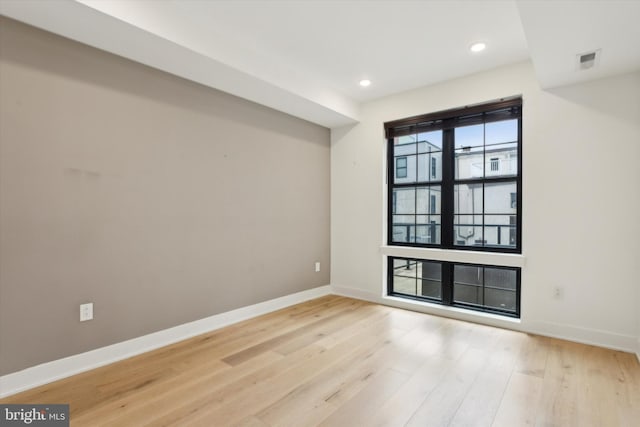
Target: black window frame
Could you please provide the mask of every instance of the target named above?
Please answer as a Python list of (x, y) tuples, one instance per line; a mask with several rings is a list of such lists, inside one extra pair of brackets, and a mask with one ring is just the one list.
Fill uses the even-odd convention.
[[(425, 247), (474, 251), (522, 254), (522, 98), (517, 96), (465, 107), (426, 114), (384, 123), (385, 133), (387, 140), (387, 189), (388, 193), (387, 222), (387, 245), (392, 246)], [(515, 246), (495, 245), (486, 245), (486, 239), (480, 239), (478, 246), (457, 244), (454, 234), (454, 188), (456, 184), (474, 183), (482, 185), (508, 182), (516, 182), (516, 239)], [(517, 118), (517, 175), (489, 175), (485, 172), (481, 178), (459, 179), (454, 178), (455, 147), (454, 132), (457, 127), (495, 122)], [(393, 242), (393, 222), (392, 201), (395, 188), (417, 188), (436, 185), (441, 186), (440, 243), (424, 242)], [(415, 134), (416, 133), (443, 130), (442, 169), (442, 179), (438, 181), (431, 180), (408, 183), (397, 183), (394, 171), (394, 137)], [(487, 215), (483, 205), (482, 217), (484, 226), (484, 219)], [(431, 169), (428, 176), (431, 178)], [(501, 226), (497, 226), (499, 231)]]
[[(405, 298), (423, 302), (427, 302), (447, 306), (462, 308), (470, 310), (516, 318), (520, 318), (521, 314), (521, 268), (510, 266), (447, 261), (406, 257), (387, 256), (387, 295)], [(474, 304), (459, 301), (455, 301), (455, 279), (454, 274), (456, 266), (467, 266), (477, 268), (506, 270), (515, 272), (516, 281), (514, 290), (515, 294), (515, 310), (507, 310), (492, 306)], [(408, 267), (411, 263), (426, 262), (433, 263), (441, 265), (441, 283), (440, 298), (425, 296), (408, 294), (394, 291), (394, 260), (400, 260), (405, 261)], [(483, 288), (485, 288), (484, 280), (483, 276)]]

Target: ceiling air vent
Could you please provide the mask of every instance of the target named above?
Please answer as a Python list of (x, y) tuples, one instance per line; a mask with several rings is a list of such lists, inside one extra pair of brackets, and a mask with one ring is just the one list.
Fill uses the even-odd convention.
[(600, 53), (600, 49), (594, 51), (580, 54), (577, 55), (577, 66), (578, 70), (587, 70), (592, 68), (596, 66), (599, 62)]

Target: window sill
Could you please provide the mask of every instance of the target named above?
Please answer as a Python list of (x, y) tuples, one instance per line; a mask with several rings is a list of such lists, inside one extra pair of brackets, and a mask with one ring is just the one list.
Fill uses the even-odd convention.
[(411, 258), (425, 259), (437, 261), (447, 261), (463, 263), (516, 267), (525, 267), (525, 255), (519, 254), (473, 251), (448, 249), (425, 248), (383, 245), (380, 248), (382, 254), (386, 256), (393, 256)]

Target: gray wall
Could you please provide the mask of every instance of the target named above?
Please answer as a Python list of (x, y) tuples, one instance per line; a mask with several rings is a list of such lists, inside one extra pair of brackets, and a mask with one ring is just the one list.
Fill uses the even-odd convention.
[[(329, 283), (329, 249), (330, 161), (329, 130), (249, 102), (0, 17), (0, 375), (223, 312)], [(94, 301), (95, 320), (79, 323), (79, 303)], [(322, 272), (314, 273), (314, 261), (322, 262)]]

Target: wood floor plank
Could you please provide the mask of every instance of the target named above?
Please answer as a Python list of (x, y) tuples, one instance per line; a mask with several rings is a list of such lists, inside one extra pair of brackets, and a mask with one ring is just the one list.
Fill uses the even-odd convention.
[[(290, 370), (295, 369), (302, 372), (294, 381), (302, 381), (308, 373), (315, 374), (319, 371), (311, 365), (321, 356), (325, 359), (332, 360), (331, 356), (323, 355), (327, 350), (315, 344), (306, 347), (285, 357), (281, 360), (248, 377), (239, 378), (236, 382), (201, 399), (193, 399), (184, 407), (174, 403), (175, 409), (157, 421), (164, 424), (190, 422), (196, 422), (200, 413), (207, 413), (218, 410), (222, 406), (232, 407), (238, 400), (244, 406), (245, 396), (256, 397), (260, 390), (264, 390), (265, 395), (258, 398), (259, 403), (265, 406), (278, 397), (283, 391), (269, 382), (286, 375), (285, 381), (291, 381)], [(376, 343), (385, 339), (377, 335), (384, 333), (386, 329), (374, 324), (366, 325), (361, 331), (360, 338), (356, 347), (347, 337), (338, 345), (330, 350), (337, 361), (342, 356), (355, 348), (365, 346), (368, 340), (373, 339)], [(223, 412), (230, 412), (229, 408), (218, 411), (220, 417), (226, 422), (230, 420)], [(265, 388), (264, 383), (272, 384)], [(259, 405), (255, 411), (263, 408)]]
[(419, 327), (411, 331), (393, 335), (384, 335), (385, 341), (384, 346), (371, 347), (368, 351), (361, 353), (356, 360), (347, 359), (318, 375), (307, 383), (303, 384), (284, 397), (257, 414), (259, 418), (273, 425), (291, 425), (304, 414), (305, 420), (314, 425), (321, 421), (374, 380), (382, 373), (387, 366), (404, 367), (404, 371), (413, 371), (410, 367), (405, 365), (416, 366), (416, 361), (422, 357), (421, 347), (425, 344), (422, 338), (426, 335)]
[(237, 423), (232, 425), (234, 427), (270, 427), (269, 424), (268, 424), (256, 417), (252, 415), (243, 419)]
[(423, 365), (415, 371), (408, 381), (403, 385), (383, 404), (378, 408), (369, 414), (363, 414), (369, 425), (379, 427), (397, 427), (404, 426), (418, 408), (438, 385), (443, 382), (455, 364), (455, 360), (437, 357), (430, 357), (425, 359)]
[[(184, 393), (178, 394), (172, 393), (164, 398), (164, 404), (150, 416), (142, 407), (127, 418), (132, 420), (151, 421), (156, 424), (167, 425), (179, 425), (187, 420), (193, 421), (198, 418), (199, 413), (210, 411), (246, 395), (253, 395), (255, 391), (255, 386), (279, 375), (284, 375), (293, 366), (298, 366), (324, 352), (323, 348), (315, 346), (310, 346), (286, 359), (277, 353), (269, 352), (269, 354), (275, 354), (279, 358), (273, 362), (253, 367), (253, 362), (260, 360), (264, 355), (252, 359), (241, 365), (232, 368), (228, 377), (228, 381), (209, 381), (205, 383), (198, 383), (198, 388), (191, 386), (184, 390)], [(242, 372), (242, 366), (252, 365), (248, 372)], [(247, 415), (245, 411), (236, 415)]]
[[(117, 425), (120, 420), (126, 419), (132, 426), (138, 420), (146, 420), (171, 411), (176, 401), (180, 402), (187, 395), (195, 397), (210, 393), (236, 381), (240, 377), (259, 371), (270, 364), (282, 359), (281, 355), (272, 352), (268, 352), (240, 366), (223, 370), (211, 370), (207, 367), (191, 372), (189, 376), (181, 375), (174, 378), (166, 383), (158, 384), (158, 387), (149, 387), (139, 392), (136, 396), (126, 396), (120, 399), (103, 401), (92, 410), (75, 418), (79, 423), (88, 422), (96, 417), (104, 424), (112, 422)], [(151, 407), (156, 408), (153, 412), (153, 416), (148, 415)]]
[(72, 426), (234, 426), (251, 427), (282, 426), (473, 426), (636, 427), (640, 416), (640, 367), (636, 355), (382, 306), (368, 302), (332, 295), (312, 300), (245, 321), (144, 354), (2, 399), (0, 403), (70, 403)]
[(491, 427), (513, 370), (507, 368), (483, 367), (456, 411), (449, 425), (459, 427), (467, 426), (484, 427)]
[(458, 409), (471, 387), (486, 360), (485, 352), (471, 347), (455, 364), (451, 371), (452, 375), (445, 378), (437, 385), (425, 399), (421, 405), (414, 413), (406, 424), (407, 427), (446, 426), (450, 424)]
[(326, 337), (333, 337), (341, 339), (350, 331), (344, 325), (349, 325), (353, 327), (354, 333), (358, 333), (363, 321), (370, 322), (385, 316), (376, 316), (372, 314), (375, 312), (380, 313), (379, 306), (371, 305), (361, 307), (353, 312), (345, 314), (341, 316), (335, 316), (328, 321), (314, 325), (316, 327), (310, 328), (305, 328), (304, 333), (298, 334), (290, 339), (275, 346), (273, 350), (285, 355), (289, 354), (302, 348), (307, 345), (314, 343), (330, 348), (330, 344), (320, 341)]
[(578, 394), (578, 370), (577, 361), (581, 358), (586, 346), (554, 340), (549, 352), (543, 384), (544, 391), (542, 405), (539, 409), (536, 421), (536, 426), (578, 426), (579, 405)]
[(344, 359), (356, 361), (364, 353), (369, 353), (371, 346), (382, 345), (387, 338), (386, 336), (381, 337), (370, 334), (362, 337), (358, 343), (345, 342), (329, 350), (315, 354), (303, 363), (296, 363), (278, 371), (278, 375), (274, 375), (263, 381), (256, 383), (247, 381), (232, 394), (226, 393), (222, 399), (203, 408), (198, 407), (197, 410), (172, 420), (168, 425), (188, 425), (206, 420), (213, 425), (223, 425), (235, 422), (237, 417), (242, 417), (247, 406), (259, 411), (291, 392), (300, 384), (305, 382)]
[(524, 337), (524, 342), (519, 357), (516, 368), (516, 371), (524, 374), (537, 376), (541, 378), (544, 376), (549, 350), (549, 339), (545, 337), (526, 334)]
[(341, 405), (327, 417), (317, 425), (327, 427), (333, 426), (335, 427), (346, 426), (371, 425), (369, 415), (375, 412), (379, 406), (385, 403), (402, 385), (406, 383), (410, 376), (404, 372), (400, 372), (391, 368), (387, 368), (373, 379), (370, 383), (354, 396)]
[[(314, 337), (319, 334), (330, 333), (339, 329), (343, 325), (354, 321), (360, 318), (362, 310), (366, 304), (356, 301), (352, 301), (349, 305), (345, 306), (343, 310), (338, 312), (334, 312), (331, 316), (326, 316), (309, 323), (297, 324), (289, 329), (280, 331), (280, 333), (267, 340), (244, 349), (223, 358), (223, 361), (233, 366), (243, 362), (267, 350), (281, 347), (286, 344), (291, 344), (292, 340), (304, 338), (304, 344), (310, 344), (315, 341)], [(298, 345), (293, 349), (289, 346), (289, 353), (295, 349), (303, 348), (305, 345)]]
[(636, 420), (640, 419), (640, 372), (638, 359), (634, 354), (619, 352), (614, 352), (614, 358), (616, 359), (620, 374), (617, 378), (618, 383), (623, 387), (617, 398), (621, 405), (619, 409), (622, 415), (622, 420)]
[(535, 425), (537, 412), (542, 395), (543, 379), (538, 376), (530, 375), (518, 372), (513, 372), (510, 378), (496, 414), (492, 426), (496, 427), (531, 426)]
[(377, 352), (384, 348), (376, 346), (377, 348), (372, 347), (363, 352), (359, 352), (352, 357), (346, 358), (339, 363), (311, 378), (256, 414), (262, 420), (273, 426), (280, 426), (295, 425), (302, 420), (310, 425), (316, 425), (339, 407), (342, 396), (351, 392), (355, 388), (359, 389), (365, 386), (376, 373), (370, 364), (363, 363)]
[[(613, 425), (624, 425), (624, 420), (628, 418), (626, 400), (626, 385), (623, 378), (623, 374), (616, 358), (617, 352), (591, 346), (586, 346), (583, 358), (579, 361), (578, 390), (578, 398), (579, 406), (577, 422), (581, 425), (588, 426)], [(635, 418), (640, 422), (640, 416)]]
[(259, 353), (272, 347), (278, 343), (288, 340), (298, 332), (303, 331), (305, 327), (311, 327), (316, 324), (321, 324), (328, 321), (335, 316), (358, 309), (367, 303), (355, 300), (345, 299), (329, 306), (317, 312), (308, 312), (303, 316), (290, 319), (286, 322), (279, 324), (271, 328), (262, 328), (257, 331), (256, 335), (245, 336), (240, 340), (231, 340), (223, 345), (217, 344), (213, 350), (217, 356), (226, 358), (226, 362), (232, 364), (240, 363), (248, 358), (252, 357)]

